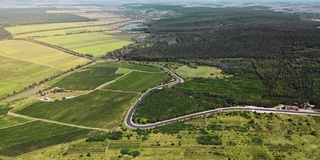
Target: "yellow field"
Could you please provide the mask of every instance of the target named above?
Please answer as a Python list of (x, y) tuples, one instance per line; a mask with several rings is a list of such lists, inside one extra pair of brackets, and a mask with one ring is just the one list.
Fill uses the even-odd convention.
[(107, 26), (95, 26), (93, 27), (87, 27), (77, 28), (69, 29), (57, 30), (41, 32), (34, 32), (26, 34), (16, 35), (15, 34), (14, 38), (36, 38), (43, 37), (58, 36), (74, 34), (84, 33), (93, 32), (98, 32), (110, 30), (111, 28)]
[(75, 67), (80, 64), (84, 64), (90, 61), (89, 60), (71, 55), (60, 51), (26, 41), (12, 40), (6, 41), (0, 41), (0, 98), (15, 91), (19, 91), (31, 84), (36, 83), (43, 79), (51, 77), (51, 76)]
[(112, 18), (108, 19), (102, 19), (98, 21), (82, 22), (61, 23), (40, 24), (28, 25), (11, 27), (4, 28), (8, 31), (14, 35), (15, 34), (23, 33), (28, 32), (32, 32), (46, 30), (51, 30), (64, 29), (72, 27), (83, 27), (95, 25), (106, 25), (123, 21), (125, 19), (115, 18)]
[(122, 48), (123, 46), (128, 45), (132, 43), (131, 39), (131, 35), (124, 34), (120, 33), (108, 32), (100, 32), (96, 33), (92, 33), (78, 34), (63, 36), (59, 36), (42, 38), (36, 39), (38, 40), (47, 43), (55, 45), (75, 51), (82, 54), (90, 54), (97, 57), (100, 56), (105, 55), (107, 52), (112, 51), (116, 49)]

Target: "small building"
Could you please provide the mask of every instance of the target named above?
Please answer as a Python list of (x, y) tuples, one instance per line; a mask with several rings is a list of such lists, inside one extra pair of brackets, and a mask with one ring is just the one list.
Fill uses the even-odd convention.
[(286, 110), (292, 110), (299, 111), (300, 108), (298, 106), (294, 105), (282, 105), (284, 106), (280, 108)]

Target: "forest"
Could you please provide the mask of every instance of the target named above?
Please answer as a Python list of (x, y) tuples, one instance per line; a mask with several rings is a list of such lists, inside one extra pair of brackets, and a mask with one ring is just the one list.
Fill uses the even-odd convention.
[[(175, 12), (177, 16), (145, 22), (149, 27), (144, 31), (150, 34), (145, 40), (133, 45), (108, 53), (107, 56), (128, 60), (180, 62), (190, 66), (199, 65), (207, 65), (220, 68), (225, 73), (234, 75), (230, 83), (252, 82), (253, 86), (259, 85), (244, 93), (236, 91), (237, 95), (227, 92), (231, 89), (240, 88), (244, 91), (251, 84), (246, 84), (234, 86), (227, 83), (220, 89), (226, 93), (220, 93), (213, 88), (209, 91), (196, 90), (204, 85), (219, 87), (214, 85), (219, 80), (205, 79), (193, 79), (166, 92), (177, 95), (196, 97), (215, 104), (213, 108), (220, 106), (239, 105), (254, 105), (270, 107), (280, 103), (286, 103), (291, 104), (295, 102), (299, 103), (310, 102), (319, 106), (320, 102), (318, 95), (320, 95), (319, 79), (320, 71), (320, 23), (307, 19), (318, 15), (311, 16), (312, 14), (276, 12), (266, 7), (257, 6), (253, 7), (208, 8), (202, 7), (187, 7), (145, 4), (143, 5), (132, 5), (126, 6), (133, 10), (160, 10), (165, 11), (170, 10)], [(160, 94), (166, 93), (156, 93), (150, 96), (150, 102)], [(263, 89), (263, 92), (256, 93), (257, 88)], [(154, 122), (155, 118), (147, 120)], [(147, 97), (145, 105), (149, 102)], [(184, 104), (189, 101), (183, 100)]]

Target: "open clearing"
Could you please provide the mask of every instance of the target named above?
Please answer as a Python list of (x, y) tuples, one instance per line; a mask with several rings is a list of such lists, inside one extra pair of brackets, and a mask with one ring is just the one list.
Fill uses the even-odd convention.
[(46, 123), (37, 121), (35, 122), (27, 123), (23, 125), (2, 129), (0, 129), (0, 155), (8, 156), (12, 157), (32, 151), (43, 148), (53, 145), (69, 142), (87, 136), (90, 131), (76, 128)]
[(152, 87), (154, 87), (171, 79), (167, 74), (163, 73), (154, 73), (138, 72), (134, 71), (110, 84), (104, 87), (104, 88), (108, 89), (117, 90), (130, 91), (143, 92)]
[(181, 76), (185, 78), (220, 78), (226, 77), (222, 74), (222, 70), (219, 69), (214, 67), (203, 66), (199, 66), (196, 68), (190, 68), (189, 66), (185, 65), (175, 70), (176, 73)]
[(67, 123), (76, 124), (85, 126), (96, 127), (111, 129), (118, 126), (125, 111), (133, 101), (137, 98), (139, 94), (135, 93), (109, 92), (111, 91), (98, 90), (85, 95), (70, 99), (52, 102), (39, 102), (32, 104), (17, 113), (34, 117), (46, 119), (54, 120)]
[(98, 32), (100, 33), (93, 33), (79, 34), (63, 36), (52, 37), (40, 38), (36, 40), (55, 45), (75, 51), (82, 54), (90, 54), (94, 56), (101, 56), (106, 54), (107, 52), (112, 51), (116, 49), (122, 48), (124, 46), (131, 44), (131, 35), (124, 34), (118, 33), (107, 33), (109, 32), (102, 33)]
[(17, 40), (10, 40), (6, 41), (0, 41), (0, 98), (15, 91), (19, 91), (31, 84), (36, 83), (43, 79), (48, 78), (54, 75), (75, 67), (80, 64), (84, 64), (90, 61), (89, 60), (71, 55), (57, 50), (36, 44), (30, 42)]

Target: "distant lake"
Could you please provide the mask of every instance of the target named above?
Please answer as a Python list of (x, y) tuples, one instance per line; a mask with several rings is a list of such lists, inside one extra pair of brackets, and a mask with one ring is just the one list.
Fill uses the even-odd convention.
[(140, 23), (134, 22), (136, 23), (131, 23), (127, 25), (120, 27), (119, 30), (123, 30), (126, 31), (136, 29), (141, 29), (149, 27), (143, 24), (144, 23)]

